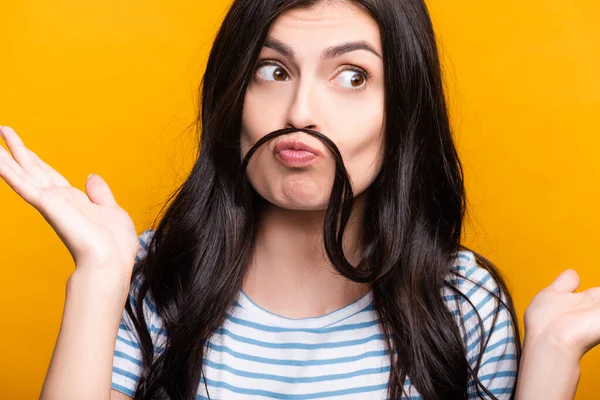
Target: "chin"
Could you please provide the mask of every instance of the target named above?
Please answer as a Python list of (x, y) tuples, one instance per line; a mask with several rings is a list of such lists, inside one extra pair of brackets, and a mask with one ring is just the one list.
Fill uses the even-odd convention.
[(325, 211), (327, 208), (327, 204), (306, 204), (290, 203), (292, 202), (285, 204), (274, 204), (278, 207), (286, 210), (295, 211), (304, 211), (308, 212), (315, 211)]
[(266, 193), (259, 191), (258, 192), (267, 202), (274, 206), (282, 209), (300, 211), (313, 211), (326, 210), (328, 205), (329, 197), (322, 191), (307, 191), (297, 189), (285, 191), (286, 190), (268, 191)]
[(326, 210), (328, 203), (328, 198), (323, 198), (322, 193), (315, 193), (299, 195), (297, 194), (291, 195), (283, 193), (266, 200), (277, 207), (284, 209), (300, 211), (311, 211)]
[(284, 177), (274, 177), (257, 182), (259, 187), (254, 186), (256, 191), (266, 200), (270, 203), (281, 208), (293, 210), (317, 210), (326, 209), (329, 199), (332, 183), (328, 182), (330, 179), (314, 179), (314, 177), (306, 174), (292, 174)]

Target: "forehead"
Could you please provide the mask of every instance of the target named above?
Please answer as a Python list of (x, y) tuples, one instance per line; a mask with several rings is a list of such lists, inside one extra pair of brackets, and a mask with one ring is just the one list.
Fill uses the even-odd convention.
[(343, 1), (323, 1), (310, 8), (295, 8), (284, 13), (276, 19), (269, 32), (269, 38), (273, 38), (286, 43), (299, 52), (313, 50), (320, 50), (325, 47), (351, 41), (366, 41), (381, 54), (380, 32), (377, 22), (363, 9), (349, 2)]

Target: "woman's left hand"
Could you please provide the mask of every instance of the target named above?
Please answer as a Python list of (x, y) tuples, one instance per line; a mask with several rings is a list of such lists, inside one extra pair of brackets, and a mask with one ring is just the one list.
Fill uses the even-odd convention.
[(551, 347), (567, 354), (578, 360), (589, 350), (600, 343), (600, 287), (595, 287), (581, 292), (575, 293), (580, 284), (579, 276), (574, 270), (570, 269), (561, 274), (550, 286), (540, 291), (531, 302), (525, 313), (525, 345), (535, 342), (548, 343)]
[(525, 336), (516, 389), (516, 400), (572, 400), (575, 396), (580, 375), (580, 359), (589, 350), (600, 343), (600, 287), (589, 289), (575, 294), (581, 282), (575, 270), (566, 270), (552, 284), (538, 293), (531, 302), (525, 313)]

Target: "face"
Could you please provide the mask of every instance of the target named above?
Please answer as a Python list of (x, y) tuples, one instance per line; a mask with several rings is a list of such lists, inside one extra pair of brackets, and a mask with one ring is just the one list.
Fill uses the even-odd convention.
[[(364, 10), (345, 2), (321, 2), (315, 7), (290, 10), (279, 17), (273, 24), (261, 51), (253, 78), (246, 91), (242, 119), (241, 145), (243, 155), (264, 135), (281, 128), (307, 128), (317, 130), (333, 141), (340, 150), (356, 197), (364, 192), (374, 180), (380, 168), (383, 142), (384, 98), (383, 66), (380, 33), (377, 23)], [(252, 157), (247, 170), (250, 183), (261, 196), (278, 207), (296, 210), (321, 210), (327, 207), (335, 173), (335, 158), (319, 139), (302, 132), (295, 132), (280, 136), (264, 144)]]

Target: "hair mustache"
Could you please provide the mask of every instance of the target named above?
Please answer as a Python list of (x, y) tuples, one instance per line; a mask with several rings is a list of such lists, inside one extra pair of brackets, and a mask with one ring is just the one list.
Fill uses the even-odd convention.
[(334, 267), (343, 275), (352, 280), (359, 282), (368, 282), (373, 280), (372, 272), (363, 269), (362, 262), (356, 268), (347, 259), (343, 251), (343, 235), (353, 207), (353, 193), (350, 179), (341, 154), (337, 146), (324, 134), (316, 130), (304, 128), (284, 128), (270, 132), (257, 141), (244, 156), (237, 172), (235, 197), (238, 204), (249, 204), (252, 190), (247, 175), (247, 167), (251, 158), (260, 147), (270, 141), (280, 136), (295, 132), (303, 132), (320, 140), (329, 150), (335, 160), (335, 174), (324, 222), (324, 243), (326, 252)]

